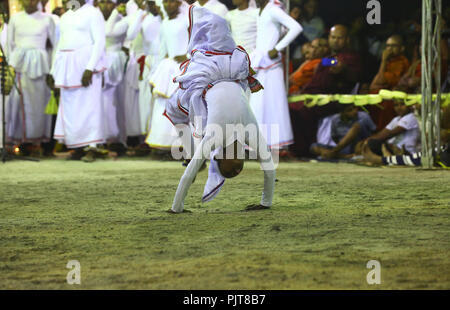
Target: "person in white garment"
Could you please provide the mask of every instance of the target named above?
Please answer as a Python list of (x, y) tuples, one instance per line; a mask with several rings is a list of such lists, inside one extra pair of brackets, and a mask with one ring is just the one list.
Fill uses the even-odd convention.
[(203, 7), (218, 15), (222, 17), (225, 17), (228, 12), (228, 10), (226, 6), (218, 0), (199, 0), (194, 3), (194, 5), (198, 6)]
[[(7, 59), (6, 51), (8, 50), (7, 45), (7, 36), (8, 25), (5, 21), (6, 14), (3, 11), (3, 6), (0, 6), (0, 43), (2, 48), (0, 51), (0, 56), (3, 59)], [(13, 73), (11, 67), (6, 67), (5, 85), (1, 85), (0, 86), (0, 94), (5, 93), (5, 116), (6, 114), (6, 103), (8, 102), (9, 94), (11, 93), (13, 78)], [(0, 150), (6, 149), (6, 142), (3, 136), (3, 102), (0, 101)], [(2, 86), (6, 86), (3, 90)], [(5, 128), (6, 126), (6, 119), (5, 121)]]
[(117, 0), (99, 0), (98, 5), (106, 20), (105, 30), (106, 38), (106, 51), (107, 71), (104, 72), (104, 80), (103, 85), (102, 96), (105, 118), (105, 135), (109, 150), (114, 151), (119, 155), (124, 155), (126, 148), (126, 137), (124, 111), (124, 88), (123, 86), (127, 57), (125, 53), (122, 49), (127, 33), (129, 23), (126, 16), (125, 4), (121, 4), (117, 7)]
[(232, 0), (233, 4), (238, 8), (232, 10), (227, 13), (226, 18), (230, 26), (232, 35), (235, 42), (239, 45), (245, 48), (246, 52), (250, 54), (253, 52), (256, 47), (257, 24), (257, 20), (259, 11), (256, 7), (251, 7), (249, 4), (249, 0)]
[(160, 9), (162, 2), (147, 1), (147, 5), (146, 10), (139, 10), (134, 19), (130, 27), (130, 30), (132, 36), (136, 36), (139, 31), (143, 38), (143, 52), (145, 57), (140, 64), (143, 68), (139, 78), (139, 108), (141, 135), (147, 136), (149, 131), (151, 112), (153, 103), (152, 96), (152, 92), (150, 82), (150, 77), (155, 71), (160, 61), (159, 52), (159, 34), (162, 21)]
[(155, 71), (150, 77), (150, 81), (154, 98), (154, 102), (152, 114), (150, 131), (145, 142), (151, 147), (163, 151), (169, 151), (178, 137), (175, 130), (169, 120), (163, 116), (163, 114), (167, 100), (173, 96), (178, 86), (172, 82), (174, 77), (180, 74), (180, 64), (187, 60), (187, 53), (189, 38), (188, 30), (189, 24), (187, 14), (183, 14), (181, 9), (182, 1), (174, 0), (163, 0), (163, 6), (166, 16), (161, 24), (160, 33), (160, 56), (162, 59)]
[(105, 129), (105, 118), (102, 100), (102, 72), (106, 70), (105, 43), (105, 22), (102, 13), (90, 3), (83, 0), (77, 0), (79, 4), (74, 6), (63, 15), (60, 22), (60, 37), (52, 66), (51, 73), (54, 80), (54, 87), (59, 88), (61, 93), (54, 135), (55, 139), (65, 144), (70, 149), (75, 149), (70, 159), (80, 159), (83, 155), (83, 148), (88, 146), (86, 155), (82, 160), (89, 162), (95, 160), (95, 147), (106, 142)]
[[(38, 10), (38, 0), (23, 0), (24, 11), (12, 15), (8, 29), (8, 49), (9, 63), (16, 71), (16, 86), (10, 94), (8, 102), (7, 129), (6, 127), (7, 142), (13, 144), (19, 144), (21, 149), (27, 156), (29, 151), (33, 155), (40, 156), (40, 142), (49, 142), (51, 135), (51, 117), (44, 112), (50, 97), (50, 90), (46, 82), (50, 69), (50, 55), (46, 49), (48, 40), (50, 46), (54, 46), (55, 34), (55, 26), (53, 20), (47, 15)], [(32, 144), (26, 148), (25, 144)]]
[[(218, 194), (227, 178), (235, 177), (242, 171), (244, 163), (244, 144), (257, 152), (264, 175), (264, 189), (260, 204), (248, 206), (246, 210), (257, 210), (271, 208), (275, 182), (275, 166), (265, 141), (258, 129), (257, 123), (249, 107), (246, 92), (260, 91), (262, 87), (257, 80), (251, 77), (253, 71), (250, 66), (248, 54), (233, 41), (229, 28), (225, 19), (204, 8), (191, 6), (190, 11), (190, 37), (189, 50), (192, 56), (190, 60), (183, 65), (183, 73), (173, 80), (180, 84), (177, 93), (167, 103), (164, 115), (183, 133), (184, 141), (183, 145), (188, 146), (192, 137), (189, 122), (195, 130), (194, 135), (200, 136), (201, 140), (194, 153), (179, 183), (170, 213), (182, 213), (184, 209), (184, 201), (188, 190), (208, 156), (211, 160), (208, 178), (201, 202), (211, 201)], [(245, 127), (249, 134), (245, 134), (244, 130), (230, 130), (229, 126)]]
[[(291, 17), (281, 9), (278, 5), (267, 0), (256, 0), (259, 10), (257, 25), (256, 49), (252, 55), (252, 65), (257, 72), (256, 78), (264, 85), (264, 91), (250, 95), (250, 105), (271, 149), (279, 149), (293, 143), (293, 135), (291, 126), (284, 79), (282, 59), (280, 52), (290, 44), (302, 31), (302, 27)], [(282, 26), (286, 27), (288, 31), (284, 37), (280, 41)]]
[[(4, 10), (3, 6), (0, 6), (0, 44), (2, 48), (2, 50), (0, 50), (0, 56), (5, 58), (6, 60), (7, 54), (6, 56), (7, 48), (7, 28), (8, 28), (5, 18), (6, 20), (6, 13), (2, 10)], [(0, 149), (3, 149), (4, 147), (5, 142), (3, 138), (3, 105), (1, 101), (0, 103)], [(6, 102), (8, 102), (9, 94), (11, 89), (6, 89), (6, 86), (4, 90), (5, 92), (5, 105), (6, 107)], [(0, 84), (0, 91), (2, 86)], [(5, 110), (5, 115), (6, 113), (6, 108)]]
[(127, 142), (130, 149), (138, 148), (144, 142), (145, 136), (142, 136), (140, 120), (141, 118), (139, 108), (139, 90), (140, 64), (145, 58), (142, 34), (137, 27), (132, 27), (137, 18), (142, 18), (142, 14), (146, 11), (146, 0), (135, 0), (135, 1), (139, 8), (131, 15), (127, 15), (129, 24), (128, 27), (126, 41), (130, 41), (129, 55), (126, 69), (124, 85), (125, 107), (125, 123), (127, 139)]
[(6, 21), (6, 13), (2, 11), (3, 7), (0, 7), (0, 43), (6, 55), (7, 51), (7, 35), (8, 25)]

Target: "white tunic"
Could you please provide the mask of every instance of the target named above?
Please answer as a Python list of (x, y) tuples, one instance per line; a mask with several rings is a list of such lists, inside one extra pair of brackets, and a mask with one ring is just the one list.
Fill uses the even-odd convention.
[(8, 25), (7, 23), (3, 23), (0, 33), (0, 43), (5, 54), (6, 57), (8, 52), (7, 39), (7, 35)]
[(179, 72), (179, 64), (172, 59), (175, 57), (187, 54), (189, 38), (188, 29), (189, 26), (187, 17), (183, 14), (179, 14), (175, 19), (164, 19), (161, 25), (160, 32), (160, 42), (159, 57), (161, 60), (156, 71), (151, 75), (150, 82), (154, 88), (154, 93), (166, 98), (168, 98), (176, 91), (177, 85), (171, 81)]
[(55, 25), (51, 17), (41, 12), (37, 11), (31, 14), (22, 11), (11, 17), (10, 23), (8, 29), (8, 53), (10, 65), (14, 67), (16, 71), (27, 75), (31, 78), (37, 78), (49, 73), (49, 56), (46, 49), (47, 38), (53, 46), (55, 43)]
[(112, 85), (116, 85), (122, 81), (124, 73), (126, 61), (126, 56), (122, 49), (127, 33), (129, 22), (127, 17), (122, 17), (117, 10), (113, 10), (105, 25), (106, 45), (107, 65), (108, 69), (106, 73), (107, 80), (106, 82)]
[[(292, 18), (277, 5), (269, 2), (264, 8), (258, 17), (257, 22), (256, 52), (252, 60), (252, 65), (256, 67), (265, 67), (266, 63), (273, 63), (280, 60), (280, 57), (274, 60), (267, 59), (268, 57), (267, 53), (274, 48), (278, 51), (281, 51), (285, 48), (301, 33), (302, 29), (301, 25)], [(284, 37), (280, 41), (282, 26), (284, 26), (289, 30)]]
[(398, 116), (393, 119), (386, 127), (386, 129), (391, 130), (395, 129), (397, 127), (401, 127), (405, 129), (404, 132), (388, 140), (389, 143), (395, 145), (400, 149), (404, 147), (407, 151), (411, 153), (415, 153), (419, 151), (420, 147), (420, 129), (419, 124), (415, 115), (411, 112), (403, 116)]
[(75, 11), (69, 10), (61, 17), (60, 26), (60, 38), (51, 71), (57, 87), (81, 87), (81, 79), (85, 70), (89, 70), (98, 72), (106, 70), (106, 66), (104, 54), (105, 50), (105, 23), (104, 18), (100, 10), (87, 3)]
[(228, 12), (228, 10), (226, 6), (218, 0), (209, 0), (202, 6), (198, 1), (193, 4), (199, 7), (203, 7), (220, 16), (224, 18)]
[(176, 56), (185, 55), (187, 51), (189, 39), (188, 32), (188, 28), (189, 26), (187, 17), (183, 14), (179, 14), (176, 18), (172, 19), (164, 19), (161, 26), (160, 31), (160, 58), (164, 58), (168, 56), (169, 58), (173, 58)]
[(228, 12), (226, 18), (230, 26), (233, 38), (237, 45), (241, 45), (249, 53), (253, 52), (256, 47), (257, 24), (257, 20), (259, 12), (256, 8), (249, 7), (244, 10), (235, 9)]

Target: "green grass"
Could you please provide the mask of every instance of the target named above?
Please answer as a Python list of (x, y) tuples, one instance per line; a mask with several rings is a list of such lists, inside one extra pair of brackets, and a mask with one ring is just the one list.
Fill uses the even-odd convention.
[[(175, 215), (164, 213), (170, 206), (183, 168), (179, 162), (121, 159), (98, 161), (92, 164), (59, 160), (45, 160), (38, 163), (17, 161), (0, 164), (0, 289), (450, 289), (450, 173), (446, 171), (419, 171), (413, 168), (371, 168), (345, 164), (309, 163), (280, 163), (274, 205), (271, 210), (242, 212), (246, 205), (259, 202), (264, 177), (255, 162), (249, 162), (239, 177), (227, 181), (219, 196), (212, 202), (202, 205), (201, 196), (207, 173), (202, 171), (188, 194), (185, 205), (192, 213)], [(371, 286), (366, 283), (366, 263), (373, 258), (381, 263), (381, 285)], [(78, 260), (81, 264), (81, 285), (67, 285), (68, 260)]]

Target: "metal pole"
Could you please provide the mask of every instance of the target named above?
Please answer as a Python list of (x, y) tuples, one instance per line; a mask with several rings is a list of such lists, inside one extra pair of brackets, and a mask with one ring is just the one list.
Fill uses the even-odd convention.
[[(442, 0), (422, 0), (422, 79), (421, 83), (422, 95), (421, 117), (422, 121), (422, 166), (426, 169), (432, 169), (434, 165), (434, 161), (436, 154), (440, 148), (440, 126), (441, 92), (441, 26)], [(436, 97), (433, 102), (433, 92), (436, 91)]]
[(435, 0), (436, 25), (435, 26), (435, 42), (436, 50), (435, 48), (436, 64), (435, 74), (436, 86), (436, 92), (437, 96), (434, 105), (435, 140), (435, 150), (439, 153), (441, 142), (440, 128), (441, 108), (441, 64), (441, 38), (442, 16), (442, 0)]

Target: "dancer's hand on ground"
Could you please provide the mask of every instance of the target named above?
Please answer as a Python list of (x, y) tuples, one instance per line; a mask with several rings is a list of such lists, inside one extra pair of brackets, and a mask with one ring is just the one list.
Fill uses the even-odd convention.
[(81, 82), (83, 87), (88, 87), (92, 82), (92, 78), (93, 72), (90, 70), (85, 70), (83, 74)]
[(176, 212), (171, 209), (169, 209), (165, 212), (172, 214), (177, 214), (188, 213), (192, 213), (192, 211), (184, 209), (183, 210), (182, 212)]
[(261, 210), (270, 209), (270, 207), (261, 205), (262, 204), (250, 204), (252, 205), (248, 205), (243, 211), (254, 211)]

